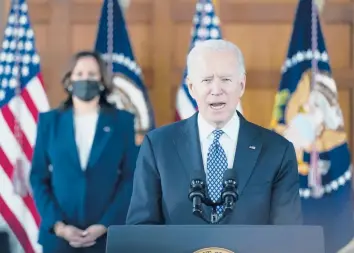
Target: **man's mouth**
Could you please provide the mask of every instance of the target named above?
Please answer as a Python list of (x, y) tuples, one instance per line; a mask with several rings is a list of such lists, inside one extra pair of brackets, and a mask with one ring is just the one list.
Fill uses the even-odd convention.
[(221, 103), (212, 103), (208, 106), (212, 107), (210, 108), (214, 110), (219, 110), (223, 109), (226, 105), (226, 103), (219, 102)]

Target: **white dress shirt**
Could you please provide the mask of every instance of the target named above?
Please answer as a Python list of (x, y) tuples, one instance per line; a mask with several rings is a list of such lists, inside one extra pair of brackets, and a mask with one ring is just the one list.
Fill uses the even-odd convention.
[[(220, 138), (220, 143), (226, 154), (229, 169), (233, 168), (234, 159), (236, 150), (236, 145), (237, 143), (240, 124), (239, 118), (236, 112), (235, 113), (228, 123), (221, 129), (225, 132)], [(213, 141), (214, 137), (212, 133), (216, 128), (211, 125), (204, 119), (200, 113), (198, 115), (198, 122), (199, 138), (201, 146), (201, 150), (203, 161), (204, 169), (207, 174), (207, 160), (208, 150)]]
[(93, 142), (96, 130), (96, 126), (98, 118), (98, 113), (89, 113), (91, 114), (87, 114), (75, 115), (75, 137), (76, 143), (78, 150), (81, 168), (84, 170), (86, 169), (88, 160), (90, 155), (91, 149)]

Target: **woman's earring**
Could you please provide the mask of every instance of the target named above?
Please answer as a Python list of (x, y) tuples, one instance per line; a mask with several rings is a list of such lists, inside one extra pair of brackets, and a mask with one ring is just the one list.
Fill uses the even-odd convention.
[(73, 89), (71, 84), (70, 86), (67, 87), (69, 88), (67, 88), (70, 93)]
[(103, 91), (104, 90), (104, 86), (102, 85), (99, 86), (100, 91)]

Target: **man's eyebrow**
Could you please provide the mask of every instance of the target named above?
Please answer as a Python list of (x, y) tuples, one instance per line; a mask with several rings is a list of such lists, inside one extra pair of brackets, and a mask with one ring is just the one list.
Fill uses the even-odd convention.
[(207, 76), (202, 76), (203, 79), (207, 79), (212, 78), (215, 76), (213, 75), (209, 75)]
[(223, 78), (228, 77), (229, 78), (233, 76), (230, 74), (220, 74), (222, 75), (218, 75), (218, 77), (222, 77)]

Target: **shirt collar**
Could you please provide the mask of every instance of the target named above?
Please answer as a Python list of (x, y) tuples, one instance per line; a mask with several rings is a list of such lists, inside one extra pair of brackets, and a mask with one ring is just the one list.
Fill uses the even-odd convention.
[[(237, 138), (239, 129), (240, 121), (239, 117), (236, 111), (234, 114), (227, 124), (222, 128), (220, 129), (224, 131), (224, 133), (232, 140), (237, 142)], [(203, 140), (207, 139), (210, 137), (212, 137), (212, 133), (215, 129), (216, 128), (209, 123), (208, 123), (200, 113), (198, 113), (198, 126), (200, 139)]]

